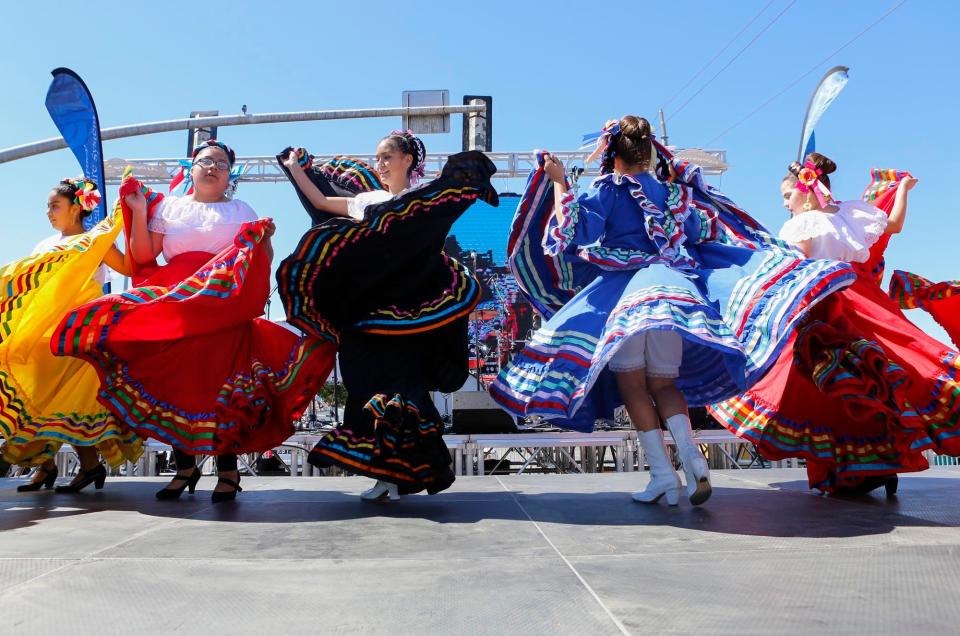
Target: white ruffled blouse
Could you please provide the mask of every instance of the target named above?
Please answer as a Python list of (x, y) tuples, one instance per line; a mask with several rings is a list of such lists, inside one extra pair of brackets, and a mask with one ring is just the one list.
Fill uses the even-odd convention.
[(242, 224), (257, 220), (257, 215), (249, 205), (240, 200), (212, 203), (202, 203), (182, 197), (166, 196), (147, 226), (150, 231), (164, 234), (163, 243), (163, 256), (168, 262), (177, 255), (195, 251), (216, 253), (231, 245)]
[(887, 215), (881, 210), (861, 200), (838, 202), (839, 210), (834, 213), (813, 210), (794, 215), (780, 230), (779, 237), (788, 243), (797, 244), (802, 241), (810, 241), (809, 258), (841, 260), (847, 262), (864, 262), (868, 260), (870, 247), (884, 234), (888, 222)]
[(363, 220), (366, 207), (389, 200), (394, 197), (387, 190), (374, 190), (372, 191), (359, 193), (355, 197), (348, 199), (348, 216), (356, 220)]

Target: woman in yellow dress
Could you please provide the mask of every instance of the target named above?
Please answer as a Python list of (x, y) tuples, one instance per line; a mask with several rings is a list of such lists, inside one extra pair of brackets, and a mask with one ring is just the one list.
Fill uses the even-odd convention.
[(83, 178), (62, 180), (48, 195), (47, 216), (56, 233), (38, 244), (31, 255), (0, 268), (0, 433), (5, 441), (1, 454), (6, 462), (37, 467), (31, 482), (18, 487), (18, 492), (52, 488), (58, 475), (54, 457), (62, 444), (71, 444), (80, 459), (81, 469), (71, 484), (58, 487), (57, 492), (76, 492), (91, 483), (101, 489), (107, 473), (98, 458), (98, 453), (112, 466), (137, 459), (142, 451), (142, 442), (134, 433), (123, 429), (97, 399), (100, 384), (96, 369), (79, 359), (53, 356), (49, 343), (56, 327), (68, 311), (101, 295), (108, 267), (128, 276), (131, 263), (114, 244), (123, 224), (119, 204), (112, 215), (86, 232), (82, 222), (98, 205), (101, 196), (94, 183)]

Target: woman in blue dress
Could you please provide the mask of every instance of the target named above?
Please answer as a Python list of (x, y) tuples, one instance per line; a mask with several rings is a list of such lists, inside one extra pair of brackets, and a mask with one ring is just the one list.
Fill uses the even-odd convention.
[(712, 494), (706, 460), (693, 438), (686, 406), (710, 404), (758, 380), (778, 355), (797, 321), (820, 299), (853, 281), (851, 267), (834, 261), (810, 260), (772, 236), (722, 194), (704, 183), (698, 167), (673, 160), (667, 149), (655, 142), (648, 121), (632, 115), (609, 123), (600, 137), (601, 176), (580, 195), (569, 191), (562, 164), (546, 152), (541, 154), (541, 166), (532, 174), (515, 218), (508, 246), (510, 266), (526, 294), (547, 321), (492, 385), (491, 394), (504, 408), (518, 415), (540, 416), (568, 429), (590, 431), (597, 419), (611, 418), (615, 408), (625, 405), (652, 472), (647, 488), (632, 495), (637, 502), (652, 503), (665, 496), (669, 505), (677, 505), (682, 485), (666, 452), (660, 424), (662, 420), (675, 441), (692, 505), (703, 504)]

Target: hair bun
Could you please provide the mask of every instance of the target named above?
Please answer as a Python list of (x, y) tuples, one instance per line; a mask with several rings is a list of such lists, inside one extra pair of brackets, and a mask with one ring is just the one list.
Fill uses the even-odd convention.
[(813, 164), (817, 168), (822, 171), (823, 176), (831, 174), (837, 170), (837, 164), (822, 153), (812, 152), (805, 158), (805, 161)]
[(621, 133), (625, 136), (635, 140), (643, 140), (648, 138), (651, 131), (651, 125), (647, 119), (633, 115), (626, 115), (620, 121)]
[(655, 150), (650, 140), (651, 128), (649, 121), (644, 118), (633, 115), (625, 115), (619, 121), (619, 131), (609, 136), (609, 148), (605, 149), (601, 163), (601, 174), (613, 171), (614, 167), (613, 158), (618, 157), (626, 164), (644, 170), (649, 169), (651, 162), (656, 161)]

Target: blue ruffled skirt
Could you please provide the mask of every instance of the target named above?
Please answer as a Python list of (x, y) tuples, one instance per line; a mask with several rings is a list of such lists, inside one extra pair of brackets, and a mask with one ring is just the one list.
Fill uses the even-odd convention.
[[(739, 394), (760, 379), (777, 358), (796, 325), (813, 305), (834, 291), (850, 284), (855, 277), (848, 264), (824, 260), (807, 260), (766, 234), (759, 225), (745, 226), (743, 212), (725, 207), (725, 200), (710, 191), (709, 202), (714, 205), (721, 221), (743, 240), (736, 242), (704, 241), (695, 246), (696, 267), (679, 269), (663, 264), (652, 264), (643, 268), (611, 271), (585, 269), (582, 263), (546, 255), (540, 247), (552, 206), (549, 185), (535, 170), (517, 213), (508, 249), (511, 255), (510, 266), (528, 297), (548, 320), (503, 370), (491, 387), (491, 394), (500, 405), (516, 415), (543, 417), (562, 427), (580, 431), (591, 431), (596, 420), (613, 418), (614, 410), (623, 404), (608, 362), (629, 337), (647, 330), (673, 330), (683, 337), (683, 357), (677, 384), (692, 407), (710, 404)], [(698, 177), (697, 173), (689, 180), (697, 195)]]

